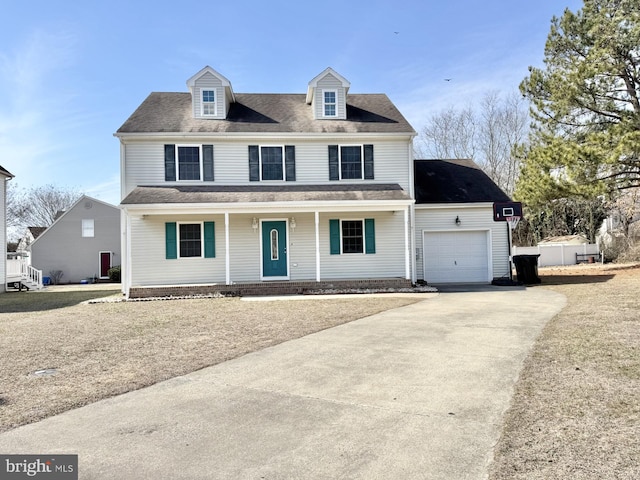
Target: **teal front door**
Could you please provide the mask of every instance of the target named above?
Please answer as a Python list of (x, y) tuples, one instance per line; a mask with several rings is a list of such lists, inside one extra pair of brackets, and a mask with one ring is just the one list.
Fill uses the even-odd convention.
[(286, 221), (263, 221), (262, 226), (262, 270), (264, 278), (270, 278), (279, 277), (284, 278), (288, 277), (287, 243), (286, 232), (287, 234)]

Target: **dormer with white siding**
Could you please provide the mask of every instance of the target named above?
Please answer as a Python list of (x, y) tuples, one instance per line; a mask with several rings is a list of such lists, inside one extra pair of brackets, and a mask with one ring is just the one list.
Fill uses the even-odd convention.
[(321, 73), (309, 82), (306, 99), (306, 103), (311, 105), (315, 119), (339, 120), (343, 120), (347, 119), (346, 98), (351, 83), (332, 69), (328, 68)]
[(227, 118), (227, 114), (231, 103), (235, 102), (235, 98), (230, 81), (207, 65), (187, 81), (187, 85), (191, 93), (194, 118), (203, 119), (213, 119), (218, 120)]

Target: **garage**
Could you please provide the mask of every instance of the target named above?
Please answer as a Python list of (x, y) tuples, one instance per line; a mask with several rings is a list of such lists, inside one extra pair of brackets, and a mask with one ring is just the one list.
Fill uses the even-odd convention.
[(485, 230), (470, 230), (464, 231), (458, 230), (456, 231), (424, 231), (423, 236), (424, 279), (429, 283), (456, 283), (489, 282), (491, 278), (489, 271), (489, 232)]

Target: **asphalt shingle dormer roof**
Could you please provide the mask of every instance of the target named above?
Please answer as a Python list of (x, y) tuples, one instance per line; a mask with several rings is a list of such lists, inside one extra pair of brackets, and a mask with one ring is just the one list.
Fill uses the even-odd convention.
[(175, 93), (155, 92), (150, 94), (118, 130), (116, 135), (155, 133), (344, 133), (394, 133), (415, 135), (415, 131), (385, 94), (349, 94), (347, 98), (347, 120), (317, 120), (313, 118), (312, 107), (306, 103), (306, 96), (302, 94), (235, 94), (236, 102), (231, 105), (226, 119), (194, 119), (191, 93)]

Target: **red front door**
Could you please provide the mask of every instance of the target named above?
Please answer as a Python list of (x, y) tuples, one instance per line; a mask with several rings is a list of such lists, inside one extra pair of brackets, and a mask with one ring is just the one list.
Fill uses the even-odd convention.
[(108, 271), (111, 267), (111, 252), (100, 252), (100, 278), (104, 278), (108, 277)]

